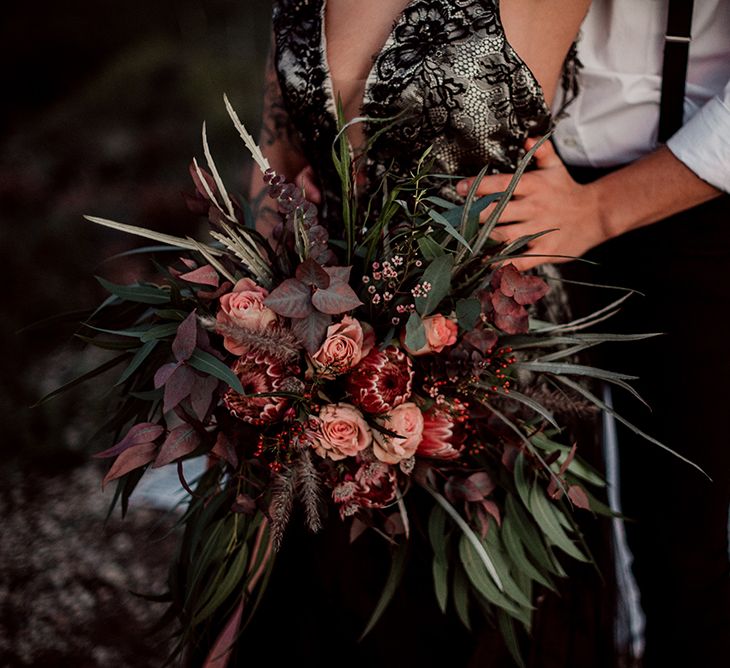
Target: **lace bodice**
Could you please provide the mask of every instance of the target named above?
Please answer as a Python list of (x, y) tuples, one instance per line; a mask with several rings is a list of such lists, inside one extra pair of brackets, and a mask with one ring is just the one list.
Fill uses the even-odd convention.
[[(487, 163), (492, 172), (513, 171), (522, 154), (525, 137), (544, 133), (551, 127), (551, 117), (536, 79), (508, 43), (500, 20), (497, 0), (412, 0), (397, 18), (382, 49), (375, 56), (365, 87), (361, 115), (375, 120), (398, 116), (399, 120), (376, 138), (366, 156), (366, 173), (372, 177), (387, 167), (399, 174), (408, 174), (426, 148), (433, 145), (434, 168), (441, 173), (466, 176), (475, 174)], [(299, 134), (305, 155), (318, 173), (327, 202), (336, 199), (337, 181), (331, 165), (331, 146), (336, 134), (336, 108), (327, 63), (324, 30), (325, 0), (279, 0), (274, 3), (275, 64), (287, 112)], [(380, 126), (373, 121), (363, 124), (366, 137), (374, 137)]]

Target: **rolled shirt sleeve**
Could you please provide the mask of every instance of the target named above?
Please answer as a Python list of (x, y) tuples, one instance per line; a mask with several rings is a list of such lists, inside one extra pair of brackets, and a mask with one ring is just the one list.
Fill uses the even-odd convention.
[(730, 80), (722, 92), (709, 100), (667, 141), (667, 146), (671, 152), (699, 177), (716, 188), (730, 193)]

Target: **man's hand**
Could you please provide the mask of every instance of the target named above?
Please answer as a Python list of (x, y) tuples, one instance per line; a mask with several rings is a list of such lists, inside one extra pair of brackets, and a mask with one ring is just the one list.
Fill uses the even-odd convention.
[[(521, 237), (549, 230), (553, 230), (529, 243), (527, 252), (541, 257), (528, 257), (515, 260), (514, 265), (522, 271), (544, 263), (564, 262), (581, 255), (610, 237), (604, 223), (597, 190), (591, 185), (579, 185), (571, 177), (550, 142), (545, 142), (535, 154), (537, 170), (524, 173), (518, 184), (513, 197), (507, 205), (491, 237), (497, 240), (511, 242)], [(476, 192), (479, 196), (506, 190), (511, 179), (509, 173), (484, 177)], [(457, 184), (457, 191), (465, 196), (474, 179), (467, 179)], [(534, 146), (536, 139), (528, 139), (525, 146), (528, 150)], [(482, 216), (483, 220), (492, 212), (493, 206), (486, 209)]]
[[(702, 180), (664, 146), (631, 164), (616, 170), (587, 185), (578, 184), (572, 179), (550, 143), (544, 143), (535, 154), (537, 170), (524, 174), (517, 187), (513, 198), (508, 204), (493, 235), (495, 239), (508, 241), (547, 230), (556, 229), (530, 243), (528, 254), (541, 256), (515, 260), (516, 268), (523, 270), (545, 263), (562, 262), (581, 255), (602, 242), (643, 226), (655, 223), (721, 195), (721, 191)], [(477, 190), (479, 196), (506, 190), (512, 175), (485, 176)], [(467, 179), (457, 184), (457, 192), (465, 195), (474, 179)], [(537, 142), (532, 139), (526, 143), (528, 150)]]

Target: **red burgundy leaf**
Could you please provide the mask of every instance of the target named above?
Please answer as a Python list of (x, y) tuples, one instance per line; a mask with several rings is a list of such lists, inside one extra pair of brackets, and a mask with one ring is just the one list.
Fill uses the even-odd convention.
[(193, 270), (197, 268), (197, 263), (193, 260), (189, 258), (183, 257), (179, 257), (180, 260), (189, 270)]
[(357, 295), (347, 283), (341, 282), (333, 281), (327, 289), (317, 289), (311, 297), (311, 301), (315, 308), (324, 313), (334, 315), (346, 312), (358, 307), (362, 304)]
[(135, 425), (129, 430), (122, 440), (110, 448), (94, 455), (97, 458), (106, 458), (116, 456), (120, 454), (127, 449), (138, 445), (152, 442), (164, 433), (164, 428), (156, 424), (147, 422)]
[(163, 403), (163, 411), (166, 412), (174, 408), (191, 393), (196, 377), (195, 373), (188, 366), (179, 366), (169, 378), (165, 384)]
[(157, 447), (154, 443), (142, 443), (126, 450), (119, 455), (103, 480), (102, 487), (111, 481), (121, 477), (129, 472), (147, 464), (155, 458)]
[(566, 457), (565, 461), (562, 464), (559, 471), (559, 475), (563, 475), (570, 465), (574, 458), (577, 448), (577, 444), (574, 444)]
[(213, 291), (207, 290), (199, 290), (195, 293), (198, 299), (205, 300), (212, 300), (217, 299), (224, 294), (230, 291), (232, 287), (232, 283), (229, 281), (224, 281), (217, 289)]
[(195, 429), (187, 424), (183, 424), (173, 429), (165, 440), (153, 465), (153, 469), (163, 466), (192, 453), (200, 445), (200, 438)]
[(217, 638), (206, 659), (203, 668), (227, 668), (235, 642), (238, 637), (243, 611), (244, 601), (242, 599), (228, 620), (225, 626)]
[(157, 390), (165, 384), (176, 369), (180, 367), (180, 363), (172, 362), (164, 365), (157, 370), (154, 377), (154, 386)]
[(549, 290), (548, 285), (539, 277), (522, 274), (512, 265), (508, 265), (501, 270), (502, 272), (500, 284), (500, 290), (506, 295), (514, 298), (517, 303), (521, 305), (533, 304), (540, 300)]
[[(465, 481), (476, 493), (480, 495), (480, 499), (488, 496), (495, 490), (495, 484), (487, 473), (482, 471), (473, 474)], [(471, 500), (478, 500), (476, 499), (468, 499)]]
[(311, 292), (310, 288), (297, 279), (286, 279), (270, 293), (268, 297), (264, 300), (264, 304), (270, 308), (276, 313), (282, 316), (292, 318), (305, 318), (313, 311), (311, 301)]
[(217, 436), (215, 444), (211, 451), (212, 454), (227, 462), (234, 469), (238, 469), (239, 460), (235, 448), (228, 437), (223, 432), (219, 432)]
[(204, 420), (210, 407), (213, 398), (213, 394), (218, 386), (219, 382), (218, 379), (212, 376), (200, 376), (196, 374), (190, 394), (192, 409), (196, 416), (202, 421)]
[(295, 275), (297, 279), (306, 285), (324, 289), (330, 285), (330, 277), (327, 271), (313, 259), (309, 258), (299, 265), (296, 270)]
[(194, 309), (186, 319), (182, 322), (178, 328), (176, 336), (172, 344), (172, 352), (178, 362), (182, 362), (188, 360), (195, 349), (197, 341), (197, 319), (196, 312)]
[(498, 337), (495, 331), (491, 329), (487, 329), (483, 327), (478, 327), (468, 332), (464, 335), (463, 340), (471, 345), (482, 353), (487, 354), (497, 343)]
[(352, 266), (330, 266), (324, 268), (332, 280), (338, 282), (349, 283)]
[(485, 511), (494, 518), (499, 526), (501, 526), (501, 513), (499, 507), (495, 502), (488, 500), (484, 500), (481, 504)]
[(219, 283), (219, 276), (216, 270), (210, 265), (206, 265), (204, 266), (189, 272), (180, 275), (179, 278), (188, 282), (215, 287), (218, 287)]
[(590, 503), (587, 495), (584, 489), (577, 485), (573, 485), (568, 488), (568, 496), (571, 501), (576, 507), (588, 510), (590, 510)]
[(311, 315), (305, 318), (292, 320), (292, 324), (291, 331), (310, 354), (315, 353), (318, 349), (326, 335), (327, 329), (333, 318), (317, 311), (312, 311)]

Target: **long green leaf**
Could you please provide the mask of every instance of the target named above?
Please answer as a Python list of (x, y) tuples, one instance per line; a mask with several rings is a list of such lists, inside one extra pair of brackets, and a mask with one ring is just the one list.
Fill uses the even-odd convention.
[(549, 547), (544, 544), (542, 535), (527, 512), (513, 494), (508, 494), (506, 502), (506, 515), (511, 517), (515, 524), (515, 528), (523, 543), (538, 565), (560, 577), (565, 577), (566, 573), (551, 551)]
[(701, 467), (689, 459), (681, 455), (666, 445), (641, 430), (619, 414), (593, 394), (578, 383), (564, 376), (555, 375), (555, 379), (573, 389), (607, 413), (611, 415), (618, 421), (635, 433), (651, 443), (664, 450), (697, 470), (710, 480), (712, 479)]
[(438, 492), (427, 484), (421, 485), (437, 502), (447, 513), (462, 531), (494, 582), (500, 592), (504, 591), (504, 587), (491, 559), (487, 553), (482, 543), (471, 528), (452, 505)]
[(514, 623), (512, 619), (503, 612), (498, 610), (496, 614), (499, 628), (509, 652), (515, 662), (519, 668), (527, 668), (523, 657)]
[(469, 618), (469, 594), (468, 579), (463, 567), (457, 564), (453, 569), (454, 573), (452, 585), (453, 599), (455, 609), (460, 620), (467, 629), (471, 632), (471, 626)]
[(460, 244), (468, 250), (471, 251), (471, 247), (459, 231), (454, 227), (451, 224), (442, 214), (433, 209), (428, 212), (429, 217), (435, 222), (439, 224), (446, 232)]
[(578, 548), (570, 537), (566, 534), (559, 521), (555, 511), (542, 488), (535, 483), (530, 494), (530, 508), (534, 518), (552, 544), (560, 549), (570, 556), (581, 561), (588, 562), (589, 560)]
[(47, 394), (34, 404), (32, 407), (37, 407), (45, 403), (51, 399), (70, 389), (91, 379), (117, 366), (120, 362), (129, 357), (129, 353), (126, 352), (100, 365)]
[[(115, 221), (87, 215), (83, 217), (90, 222), (130, 234), (150, 239), (176, 247), (189, 250), (197, 250), (196, 245), (185, 239), (157, 232), (136, 226), (119, 223)], [(211, 246), (206, 246), (206, 248), (211, 254), (218, 255), (224, 254), (223, 252)]]
[(177, 322), (165, 323), (158, 325), (152, 327), (143, 334), (140, 338), (141, 341), (145, 343), (155, 341), (166, 337), (175, 335), (181, 323)]
[(114, 385), (117, 386), (122, 384), (129, 379), (132, 375), (148, 357), (157, 345), (157, 340), (153, 340), (145, 343), (142, 347), (138, 349), (135, 355), (128, 366)]
[(144, 285), (118, 285), (110, 282), (100, 277), (96, 277), (97, 281), (109, 292), (124, 300), (148, 304), (163, 304), (170, 302), (170, 292), (156, 286)]
[(511, 516), (505, 516), (503, 519), (500, 534), (506, 550), (516, 568), (528, 577), (549, 589), (553, 591), (557, 591), (554, 584), (547, 574), (542, 573), (529, 559), (527, 556), (517, 529)]
[(505, 595), (503, 591), (495, 587), (493, 579), (487, 576), (479, 556), (473, 545), (466, 536), (462, 535), (459, 545), (459, 556), (469, 580), (478, 593), (491, 603), (506, 611), (511, 615), (522, 621), (529, 619), (529, 613)]
[(240, 381), (230, 368), (212, 355), (200, 349), (196, 349), (188, 361), (188, 363), (196, 369), (202, 372), (215, 377), (225, 382), (238, 393), (244, 394), (244, 389)]
[(446, 611), (448, 598), (448, 562), (440, 559), (434, 554), (432, 569), (435, 595), (440, 609), (445, 615)]
[(374, 627), (384, 612), (391, 600), (402, 578), (405, 568), (407, 547), (404, 543), (395, 550), (393, 557), (390, 571), (380, 598), (372, 615), (365, 629), (359, 639), (361, 641), (365, 638)]
[(454, 260), (453, 254), (444, 254), (431, 262), (422, 275), (422, 282), (427, 282), (432, 285), (426, 297), (419, 297), (414, 300), (419, 314), (423, 316), (430, 314), (449, 293), (451, 282), (451, 271)]
[(513, 400), (523, 404), (531, 409), (547, 420), (552, 425), (556, 428), (560, 428), (551, 412), (534, 399), (514, 390), (510, 390), (508, 393), (498, 387), (495, 393), (504, 398)]
[(220, 607), (239, 585), (245, 574), (245, 570), (248, 562), (248, 546), (244, 543), (238, 550), (235, 557), (232, 561), (226, 562), (223, 567), (225, 575), (217, 586), (212, 589), (211, 596), (199, 612), (194, 615), (193, 620), (194, 625), (200, 623), (205, 620), (217, 611)]

